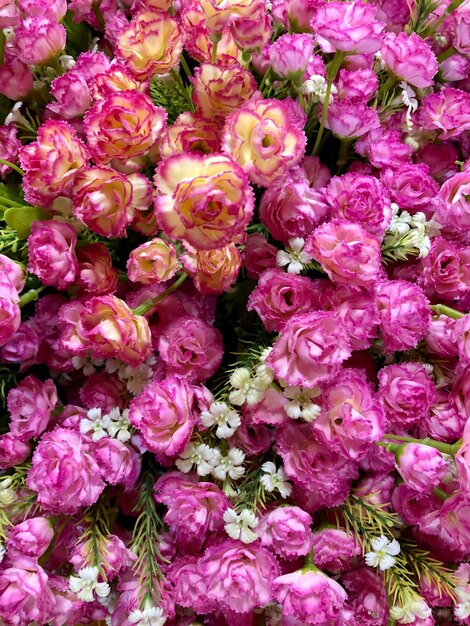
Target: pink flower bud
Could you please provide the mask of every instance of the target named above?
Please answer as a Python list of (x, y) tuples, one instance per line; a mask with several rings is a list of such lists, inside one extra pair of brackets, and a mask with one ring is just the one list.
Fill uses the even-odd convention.
[(6, 433), (0, 436), (0, 470), (4, 470), (12, 466), (18, 465), (24, 462), (28, 457), (30, 455), (31, 449), (30, 445), (22, 440), (12, 433)]
[(413, 86), (420, 88), (428, 87), (433, 84), (433, 78), (438, 70), (438, 64), (430, 46), (416, 33), (412, 33), (408, 36), (404, 31), (397, 34), (393, 33), (389, 33), (385, 36), (383, 44), (380, 51), (384, 62), (389, 71), (399, 79), (404, 81)]
[(55, 60), (61, 53), (65, 47), (66, 39), (66, 30), (62, 25), (45, 17), (27, 17), (22, 22), (20, 26), (15, 32), (15, 36), (14, 43), (17, 50), (18, 58), (27, 65), (40, 65), (47, 64)]
[(400, 447), (397, 453), (397, 468), (405, 483), (417, 491), (423, 493), (431, 492), (434, 487), (438, 486), (445, 477), (448, 471), (449, 467), (442, 455), (439, 451), (432, 447), (420, 444), (411, 443)]
[(39, 558), (44, 554), (53, 539), (54, 533), (51, 521), (44, 517), (35, 517), (13, 526), (9, 532), (7, 540), (7, 546), (9, 557), (20, 556), (26, 556), (34, 558)]
[(6, 59), (5, 63), (0, 66), (0, 92), (12, 100), (22, 100), (27, 97), (33, 88), (33, 76), (27, 65), (23, 64), (16, 56), (11, 58)]

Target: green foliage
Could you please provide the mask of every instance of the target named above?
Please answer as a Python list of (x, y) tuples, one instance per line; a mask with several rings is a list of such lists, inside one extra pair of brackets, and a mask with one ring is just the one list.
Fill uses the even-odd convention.
[(415, 246), (416, 238), (415, 232), (413, 230), (405, 234), (401, 234), (397, 232), (393, 233), (387, 232), (384, 237), (381, 250), (383, 263), (386, 264), (398, 261), (405, 261), (420, 254), (420, 250)]
[(239, 513), (244, 509), (248, 509), (257, 515), (261, 514), (265, 509), (271, 495), (264, 487), (260, 480), (264, 473), (261, 468), (261, 466), (267, 458), (265, 459), (257, 459), (251, 471), (249, 470), (245, 475), (242, 482), (236, 487), (236, 495), (234, 509)]
[[(0, 490), (7, 490), (11, 497), (7, 497), (4, 491), (0, 506), (0, 544), (6, 539), (8, 528), (14, 524), (30, 516), (37, 507), (37, 495), (26, 487), (26, 478), (32, 463), (27, 462), (12, 468), (0, 477)], [(17, 496), (21, 490), (21, 497)]]
[(1, 406), (6, 406), (6, 397), (8, 392), (10, 388), (15, 387), (17, 383), (17, 375), (15, 370), (12, 366), (0, 365), (0, 400)]
[(175, 71), (168, 77), (162, 78), (158, 76), (154, 77), (150, 83), (150, 95), (155, 105), (164, 108), (168, 114), (168, 123), (172, 124), (181, 113), (193, 110), (193, 105), (191, 99), (191, 87), (185, 86), (179, 74)]
[(107, 561), (108, 551), (106, 547), (106, 543), (108, 538), (111, 533), (112, 523), (115, 513), (111, 507), (110, 503), (109, 494), (101, 495), (97, 502), (86, 509), (82, 519), (82, 523), (86, 528), (77, 542), (84, 545), (85, 560), (83, 567), (90, 566), (94, 566), (98, 567), (101, 575), (106, 579), (105, 572), (105, 565)]
[(8, 208), (4, 213), (3, 218), (9, 228), (17, 232), (19, 239), (27, 239), (30, 233), (33, 222), (45, 220), (49, 218), (49, 213), (38, 207), (27, 206), (26, 206)]
[(440, 4), (439, 0), (413, 0), (414, 7), (410, 9), (411, 18), (405, 30), (410, 34), (411, 32), (415, 32), (421, 36), (426, 30), (426, 21), (433, 12)]
[(65, 52), (75, 58), (81, 53), (90, 50), (92, 42), (92, 32), (88, 26), (83, 22), (77, 23), (73, 20), (73, 16), (72, 12), (68, 11), (65, 16), (62, 22), (67, 32), (67, 40)]

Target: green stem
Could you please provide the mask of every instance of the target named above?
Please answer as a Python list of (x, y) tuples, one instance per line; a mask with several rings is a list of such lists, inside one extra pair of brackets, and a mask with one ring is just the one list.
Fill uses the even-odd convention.
[(191, 80), (193, 77), (190, 69), (183, 54), (182, 54), (180, 58), (180, 62), (185, 72), (188, 79)]
[(395, 76), (391, 75), (390, 75), (380, 88), (377, 94), (376, 101), (377, 103), (382, 101), (384, 97), (385, 94), (395, 85), (396, 81), (396, 80)]
[(212, 54), (211, 59), (213, 64), (216, 64), (217, 60), (217, 52), (218, 44), (220, 41), (222, 37), (222, 33), (211, 33), (209, 37), (209, 38), (213, 45), (212, 50)]
[(337, 161), (336, 163), (340, 169), (347, 163), (348, 159), (348, 155), (349, 151), (352, 141), (348, 139), (343, 139), (341, 142)]
[(268, 67), (264, 74), (262, 78), (259, 86), (259, 90), (262, 92), (269, 77), (270, 77), (271, 71), (271, 66), (268, 66)]
[(444, 315), (453, 319), (460, 319), (465, 316), (465, 314), (450, 307), (440, 304), (430, 306), (431, 310), (440, 315)]
[(430, 37), (449, 15), (450, 15), (458, 8), (462, 5), (465, 0), (453, 0), (446, 9), (443, 13), (440, 18), (430, 24), (422, 31), (421, 35), (424, 39)]
[(411, 443), (416, 443), (427, 446), (432, 447), (446, 454), (454, 455), (458, 450), (461, 446), (461, 442), (459, 441), (454, 444), (449, 444), (431, 439), (431, 438), (418, 439), (410, 437), (394, 435), (395, 434), (385, 434), (384, 438), (392, 440), (396, 440)]
[(314, 565), (314, 558), (313, 549), (306, 555), (305, 560), (305, 565), (308, 566)]
[(19, 302), (20, 309), (25, 306), (25, 305), (38, 299), (39, 295), (47, 286), (43, 285), (36, 289), (32, 289), (28, 291), (21, 295)]
[(6, 42), (6, 37), (2, 29), (0, 29), (0, 65), (4, 65), (4, 54)]
[(4, 159), (1, 159), (0, 157), (0, 164), (6, 165), (14, 170), (22, 176), (26, 175), (25, 174), (25, 172), (19, 167), (13, 163)]
[(452, 46), (446, 50), (436, 57), (439, 64), (452, 56), (457, 53), (457, 50)]
[(146, 300), (132, 311), (137, 315), (143, 315), (149, 311), (159, 302), (168, 295), (174, 292), (188, 277), (188, 273), (182, 273), (174, 283), (163, 292), (154, 298)]
[(443, 502), (447, 500), (450, 496), (451, 495), (447, 493), (438, 487), (434, 487), (432, 493)]
[(317, 155), (325, 127), (333, 82), (340, 68), (345, 56), (344, 52), (337, 51), (333, 59), (327, 69), (327, 86), (321, 120), (320, 126), (314, 146), (312, 153), (313, 156)]

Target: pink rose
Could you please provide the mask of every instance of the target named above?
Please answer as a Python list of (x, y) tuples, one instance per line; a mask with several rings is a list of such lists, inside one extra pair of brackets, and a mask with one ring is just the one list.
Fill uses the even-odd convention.
[(330, 527), (326, 527), (313, 532), (313, 552), (315, 565), (321, 568), (334, 572), (343, 571), (349, 569), (352, 559), (361, 555), (361, 547), (357, 542), (353, 534), (344, 530)]
[(311, 25), (318, 43), (324, 52), (329, 53), (340, 51), (359, 54), (376, 52), (382, 46), (384, 24), (375, 19), (376, 7), (361, 0), (355, 0), (349, 3), (339, 2), (326, 2), (321, 4), (313, 18)]
[(47, 427), (58, 399), (57, 391), (53, 381), (49, 379), (43, 383), (34, 376), (30, 375), (21, 381), (19, 385), (9, 391), (7, 399), (7, 405), (11, 420), (10, 429), (12, 433), (20, 439), (26, 441), (32, 438), (39, 437)]
[(270, 269), (261, 274), (257, 285), (250, 295), (247, 306), (248, 311), (255, 310), (261, 318), (265, 327), (268, 332), (281, 331), (293, 316), (321, 308), (320, 304), (322, 297), (321, 289), (316, 287), (316, 282), (305, 276), (290, 274), (278, 269)]
[(311, 516), (300, 508), (296, 506), (281, 506), (268, 513), (261, 518), (256, 530), (260, 538), (262, 546), (269, 548), (277, 555), (283, 558), (287, 559), (298, 556), (304, 556), (308, 554), (312, 548), (313, 543), (311, 530), (312, 520)]
[(340, 220), (333, 220), (316, 228), (306, 242), (305, 251), (322, 265), (323, 269), (334, 283), (347, 286), (352, 290), (358, 291), (364, 288), (372, 288), (376, 283), (382, 272), (380, 242), (378, 238), (369, 234), (361, 225)]
[(74, 514), (84, 506), (88, 506), (95, 503), (105, 486), (102, 480), (98, 466), (89, 453), (89, 449), (83, 438), (79, 433), (63, 428), (58, 428), (43, 436), (34, 453), (31, 467), (26, 480), (27, 487), (38, 494), (38, 500), (44, 508), (54, 513), (69, 514)]
[(192, 388), (186, 380), (173, 377), (169, 377), (160, 382), (153, 382), (146, 386), (139, 396), (132, 400), (129, 411), (129, 418), (134, 427), (138, 428), (142, 435), (146, 446), (166, 461), (173, 459), (183, 451), (191, 437), (195, 422), (195, 416), (193, 407), (194, 395)]
[(138, 366), (150, 355), (151, 347), (151, 335), (147, 321), (143, 316), (135, 315), (125, 302), (114, 296), (106, 295), (94, 297), (84, 302), (72, 301), (61, 309), (60, 318), (64, 325), (62, 332), (62, 346), (71, 353), (76, 355), (91, 354), (95, 358), (116, 358), (132, 366)]
[(420, 340), (424, 338), (429, 329), (431, 320), (431, 314), (428, 301), (421, 289), (417, 285), (404, 281), (387, 281), (379, 284), (377, 292), (377, 304), (379, 309), (381, 334), (385, 349), (388, 353), (399, 350), (407, 350), (415, 347)]
[(279, 379), (284, 380), (290, 385), (298, 385), (310, 388), (315, 387), (319, 381), (329, 380), (339, 372), (342, 362), (350, 356), (351, 351), (345, 325), (336, 313), (330, 312), (313, 312), (294, 316), (286, 323), (278, 339), (274, 343), (272, 351), (266, 360), (267, 365), (272, 368)]
[(179, 547), (187, 553), (193, 553), (199, 551), (210, 535), (222, 530), (224, 526), (223, 514), (230, 505), (228, 498), (215, 484), (208, 482), (198, 482), (198, 476), (194, 474), (183, 474), (179, 472), (168, 472), (155, 483), (154, 494), (156, 501), (165, 505), (167, 509), (164, 519), (174, 536)]
[(78, 268), (75, 250), (77, 235), (74, 229), (66, 223), (49, 220), (33, 222), (31, 233), (28, 239), (28, 253), (29, 257), (28, 270), (37, 275), (43, 284), (54, 286), (60, 289), (67, 289), (75, 280)]
[(303, 178), (292, 180), (282, 180), (269, 187), (262, 196), (259, 208), (260, 221), (268, 228), (271, 235), (286, 246), (290, 238), (300, 237), (305, 239), (322, 220), (327, 216), (329, 209), (324, 197), (321, 192), (311, 188), (308, 180)]
[(389, 198), (379, 180), (372, 176), (348, 173), (340, 177), (333, 177), (326, 188), (325, 197), (332, 210), (332, 216), (358, 224), (370, 233), (378, 237), (382, 237), (391, 220), (392, 215)]
[(340, 617), (347, 595), (342, 586), (311, 565), (308, 569), (299, 570), (276, 578), (273, 582), (273, 595), (282, 608), (282, 613), (285, 618), (293, 617), (301, 623), (310, 626), (325, 626), (329, 624), (339, 624)]
[(396, 453), (398, 471), (406, 484), (416, 491), (424, 493), (432, 492), (433, 488), (439, 485), (446, 476), (449, 470), (449, 466), (440, 452), (432, 447), (419, 444), (412, 443), (401, 446)]
[(398, 78), (417, 88), (424, 88), (433, 85), (433, 78), (438, 70), (438, 64), (430, 46), (421, 37), (415, 33), (408, 35), (404, 32), (396, 33), (387, 33), (384, 39), (383, 44), (380, 50), (384, 63), (388, 70)]
[(322, 411), (320, 415), (313, 423), (313, 429), (319, 441), (332, 450), (354, 460), (358, 459), (364, 456), (372, 444), (381, 439), (385, 430), (385, 419), (381, 406), (374, 397), (364, 374), (356, 370), (344, 369), (336, 379), (324, 388), (322, 396)]
[(214, 374), (220, 365), (223, 354), (223, 346), (222, 337), (219, 331), (203, 321), (193, 316), (184, 316), (176, 319), (165, 328), (158, 340), (158, 348), (161, 358), (165, 362), (167, 375), (172, 375), (186, 379), (192, 382), (203, 382)]
[(380, 370), (378, 377), (379, 381), (378, 398), (382, 405), (389, 421), (393, 427), (399, 430), (418, 423), (420, 419), (427, 415), (432, 404), (435, 400), (435, 386), (425, 368), (419, 363), (410, 362), (387, 366)]
[(29, 558), (20, 558), (0, 572), (0, 617), (10, 626), (22, 626), (33, 622), (46, 624), (51, 621), (56, 603), (53, 595), (48, 585), (48, 577), (44, 569), (37, 564), (36, 560)]
[(233, 539), (228, 539), (222, 543), (207, 549), (199, 563), (200, 569), (207, 585), (207, 593), (209, 598), (216, 601), (221, 608), (239, 614), (249, 613), (255, 609), (263, 607), (272, 600), (272, 583), (278, 572), (278, 567), (274, 557), (266, 550), (255, 545), (246, 545)]
[(50, 63), (58, 57), (65, 47), (66, 39), (66, 30), (62, 25), (55, 21), (43, 16), (36, 17), (26, 17), (15, 31), (14, 43), (19, 59), (27, 65), (40, 65)]
[(51, 542), (54, 536), (53, 526), (50, 520), (44, 517), (36, 517), (25, 520), (24, 522), (14, 525), (9, 531), (7, 539), (7, 546), (9, 558), (20, 556), (25, 556), (37, 559), (45, 553)]

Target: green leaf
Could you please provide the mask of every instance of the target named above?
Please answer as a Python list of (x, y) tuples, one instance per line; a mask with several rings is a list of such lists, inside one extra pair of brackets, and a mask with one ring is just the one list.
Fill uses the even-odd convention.
[(3, 218), (10, 229), (16, 230), (20, 239), (25, 239), (30, 235), (31, 226), (34, 221), (41, 221), (50, 218), (50, 214), (38, 207), (21, 206), (23, 207), (13, 207), (6, 210)]
[(164, 108), (168, 114), (168, 123), (171, 125), (182, 112), (191, 110), (191, 102), (189, 92), (189, 87), (185, 87), (181, 79), (174, 76), (162, 78), (160, 77), (155, 77), (151, 80), (150, 87), (150, 95), (155, 105)]

